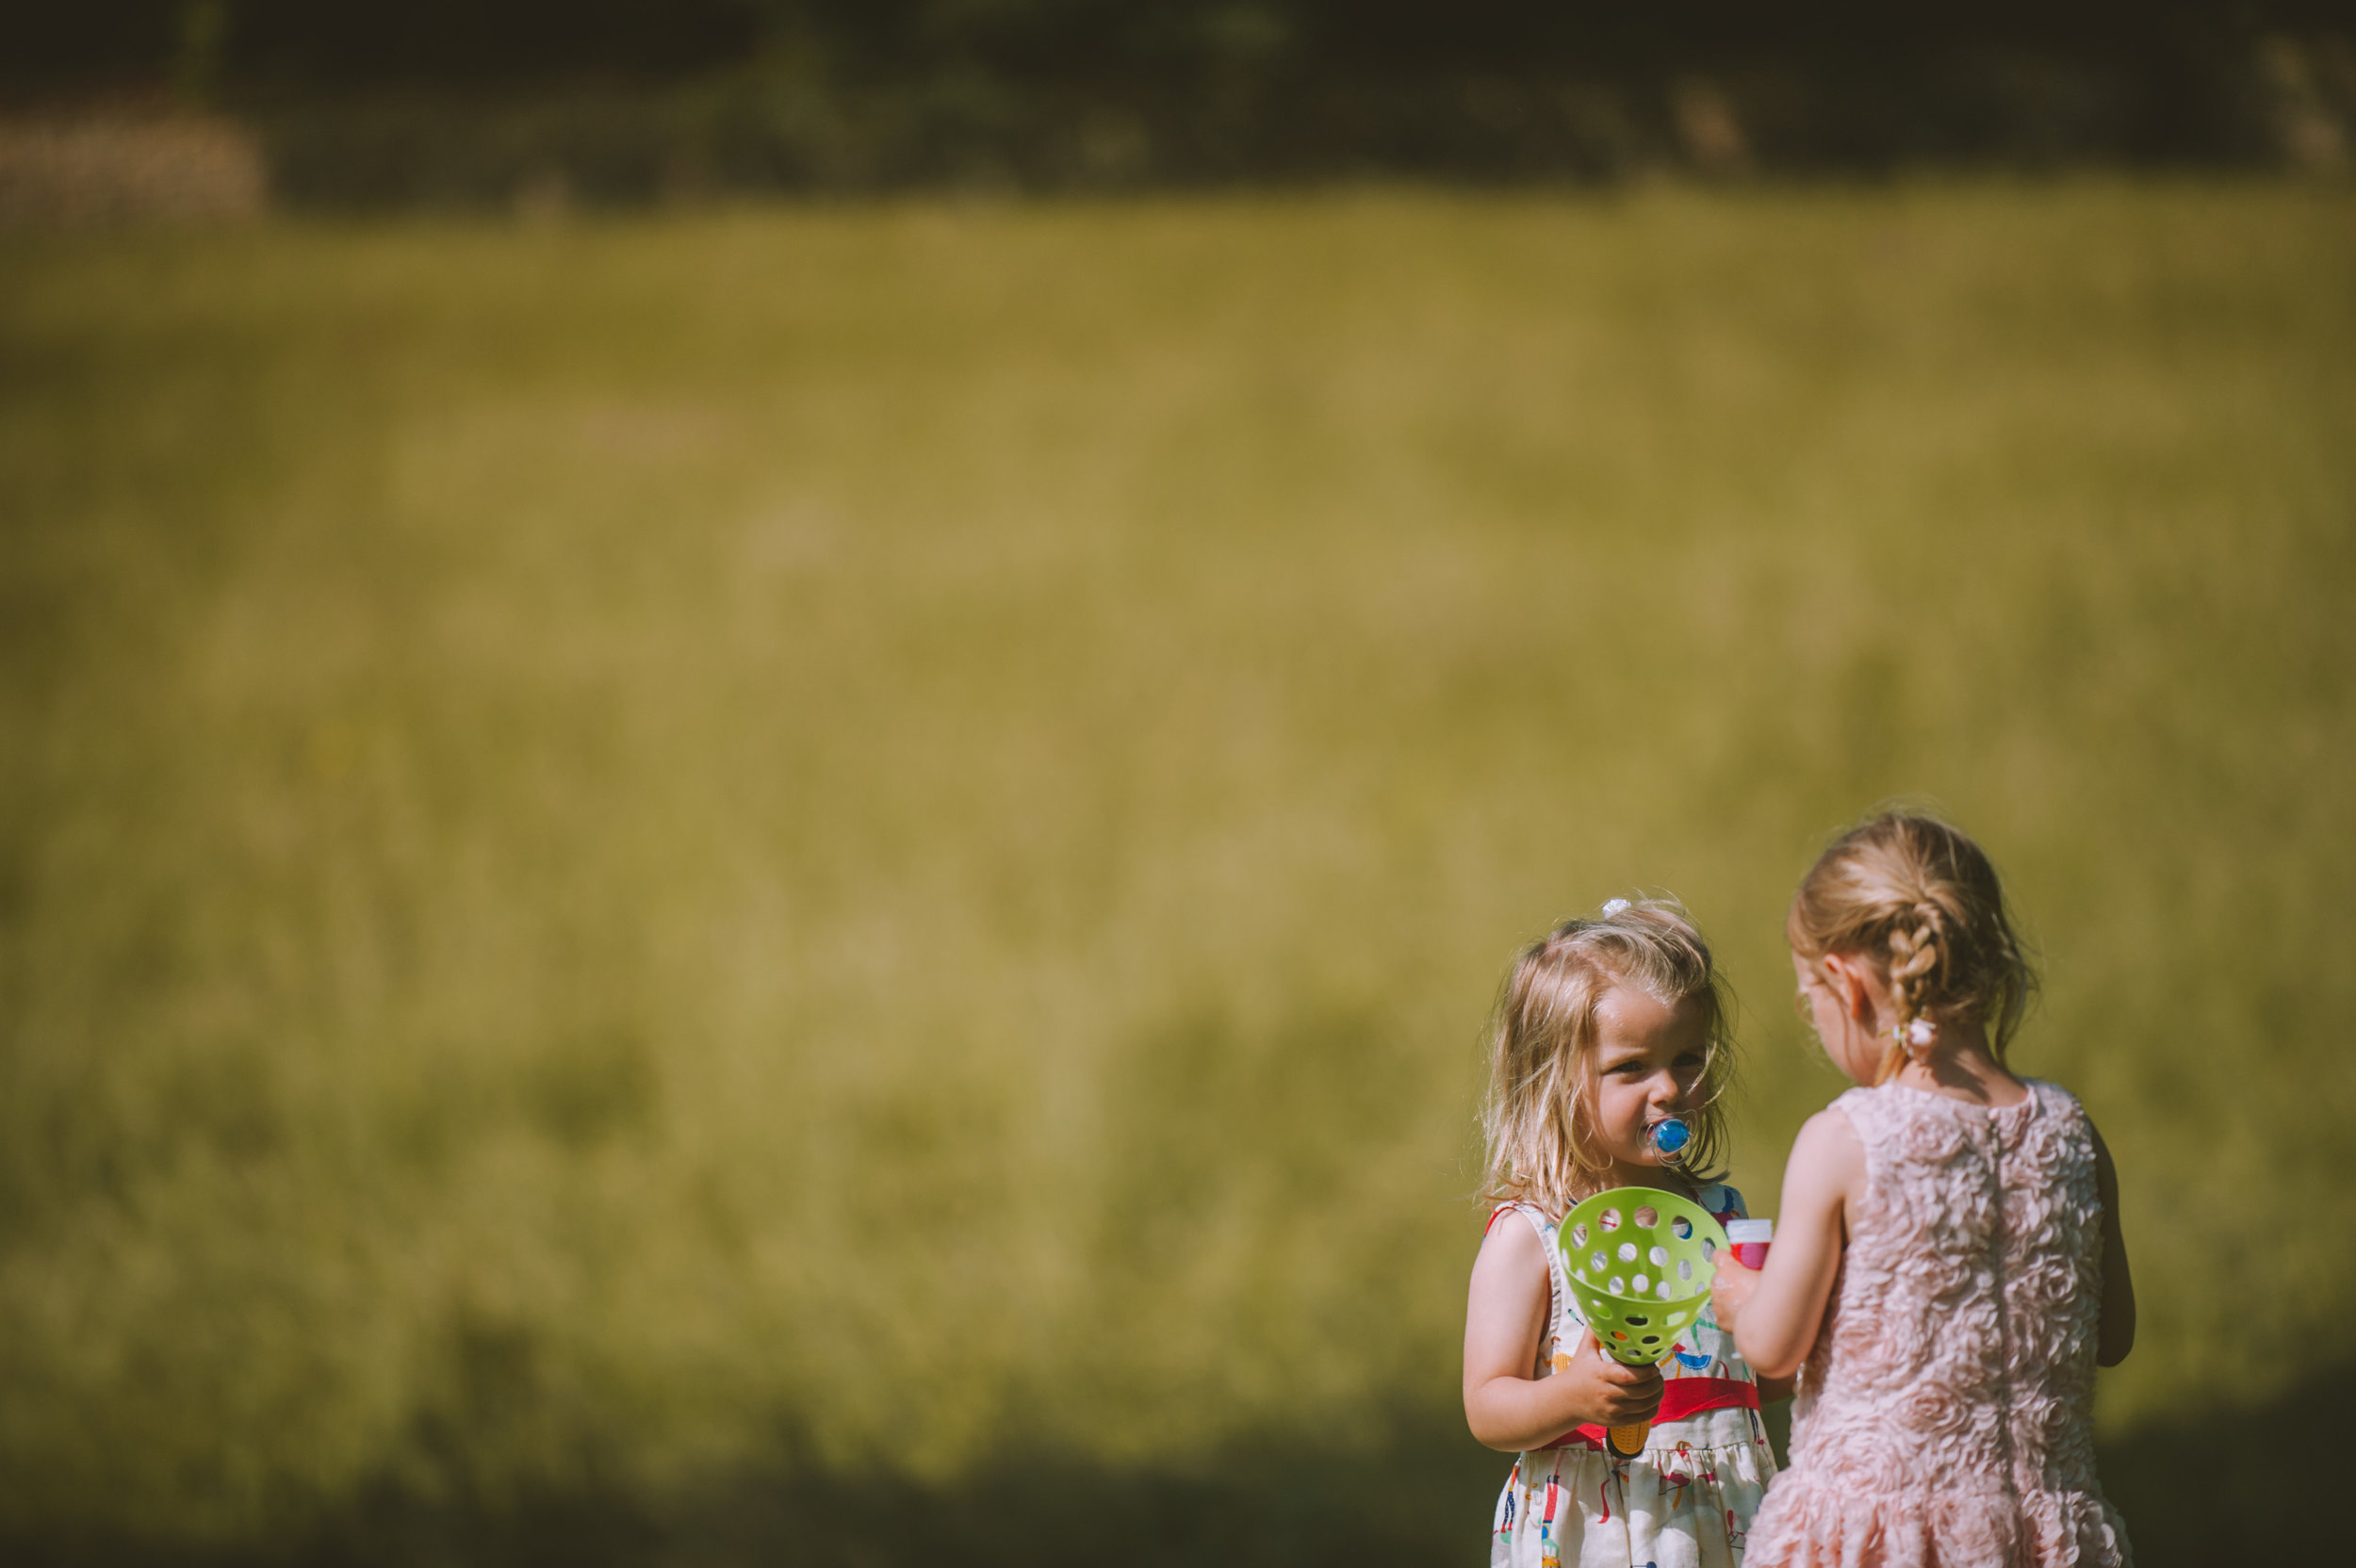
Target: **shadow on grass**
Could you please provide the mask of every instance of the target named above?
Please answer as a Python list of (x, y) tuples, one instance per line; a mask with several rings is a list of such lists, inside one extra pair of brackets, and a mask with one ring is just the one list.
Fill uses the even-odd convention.
[[(728, 1568), (758, 1563), (860, 1568), (943, 1560), (989, 1567), (1119, 1562), (1134, 1565), (1419, 1565), (1481, 1560), (1490, 1506), (1510, 1461), (1473, 1446), (1451, 1410), (1396, 1421), (1387, 1441), (1325, 1445), (1272, 1442), (1239, 1445), (1187, 1469), (1119, 1469), (1044, 1450), (1013, 1450), (968, 1478), (942, 1487), (791, 1463), (713, 1483), (657, 1513), (633, 1504), (621, 1489), (594, 1486), (493, 1506), (377, 1496), (331, 1518), (303, 1543), (270, 1551), (213, 1553), (101, 1541), (0, 1540), (0, 1560), (28, 1568), (372, 1568), (428, 1563), (453, 1568)], [(2328, 1561), (2342, 1543), (2326, 1510), (2250, 1505), (2250, 1499), (2282, 1497), (2283, 1480), (2331, 1472), (2356, 1451), (2338, 1416), (2356, 1396), (2356, 1364), (2314, 1377), (2296, 1394), (2214, 1429), (2196, 1420), (2150, 1428), (2102, 1448), (2103, 1483), (2127, 1520), (2139, 1568), (2248, 1560)]]
[(1220, 1564), (1220, 1568), (1331, 1563), (1422, 1565), (1482, 1555), (1490, 1505), (1512, 1460), (1474, 1446), (1452, 1410), (1390, 1424), (1390, 1438), (1319, 1446), (1274, 1442), (1242, 1444), (1184, 1469), (1113, 1468), (1055, 1452), (1016, 1448), (959, 1482), (933, 1487), (881, 1474), (847, 1475), (790, 1463), (712, 1483), (656, 1512), (633, 1504), (621, 1489), (594, 1487), (492, 1506), (378, 1496), (326, 1521), (304, 1542), (272, 1550), (225, 1553), (157, 1548), (119, 1541), (0, 1540), (0, 1560), (17, 1568), (379, 1568), (423, 1563), (442, 1568), (732, 1568), (750, 1564), (847, 1568), (939, 1561), (1013, 1568), (1118, 1561), (1134, 1565)]
[(2125, 1517), (2139, 1568), (2188, 1568), (2232, 1562), (2318, 1563), (2348, 1560), (2348, 1527), (2331, 1498), (2337, 1495), (2336, 1482), (2356, 1462), (2356, 1433), (2347, 1414), (2356, 1403), (2356, 1363), (2310, 1374), (2286, 1395), (2260, 1408), (2152, 1426), (2102, 1447), (2101, 1465), (2105, 1490)]

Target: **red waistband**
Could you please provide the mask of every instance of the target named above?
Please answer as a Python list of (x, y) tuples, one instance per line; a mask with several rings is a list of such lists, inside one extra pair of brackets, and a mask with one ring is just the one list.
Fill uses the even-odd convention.
[[(1688, 1377), (1666, 1381), (1661, 1404), (1652, 1422), (1656, 1427), (1713, 1410), (1742, 1408), (1759, 1410), (1762, 1404), (1755, 1382), (1733, 1379)], [(1599, 1424), (1586, 1424), (1546, 1446), (1554, 1447), (1583, 1446), (1600, 1449), (1604, 1446), (1605, 1428)]]

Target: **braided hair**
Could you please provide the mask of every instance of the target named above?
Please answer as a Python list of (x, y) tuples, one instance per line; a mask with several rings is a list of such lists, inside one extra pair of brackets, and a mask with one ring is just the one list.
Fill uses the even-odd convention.
[(1867, 960), (1888, 984), (1898, 1017), (1875, 1082), (1886, 1082), (1905, 1062), (1915, 1023), (1943, 1016), (1980, 1022), (1987, 1030), (1991, 1053), (2000, 1063), (2038, 986), (2035, 961), (2010, 918), (1996, 871), (1982, 849), (1961, 830), (1924, 814), (1886, 810), (1836, 838), (1803, 879), (1787, 915), (1786, 935), (1794, 953), (1810, 963), (1834, 953)]

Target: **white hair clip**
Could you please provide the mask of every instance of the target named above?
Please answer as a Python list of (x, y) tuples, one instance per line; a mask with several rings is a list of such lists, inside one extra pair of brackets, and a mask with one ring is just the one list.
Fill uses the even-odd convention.
[(1630, 901), (1623, 898), (1613, 898), (1605, 902), (1601, 907), (1601, 914), (1603, 918), (1609, 919), (1631, 907)]
[(1936, 1035), (1936, 1026), (1930, 1020), (1919, 1018), (1904, 1027), (1893, 1026), (1893, 1034), (1902, 1043), (1914, 1048), (1926, 1048), (1933, 1042)]

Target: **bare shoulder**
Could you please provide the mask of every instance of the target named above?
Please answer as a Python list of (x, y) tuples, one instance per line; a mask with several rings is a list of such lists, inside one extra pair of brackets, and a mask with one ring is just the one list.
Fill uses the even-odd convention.
[(1797, 1199), (1837, 1200), (1857, 1195), (1866, 1177), (1865, 1146), (1850, 1118), (1836, 1104), (1811, 1116), (1795, 1137), (1786, 1174), (1786, 1206)]
[(1526, 1365), (1551, 1298), (1551, 1281), (1543, 1245), (1535, 1228), (1518, 1215), (1501, 1215), (1490, 1227), (1473, 1265), (1468, 1290), (1467, 1346), (1486, 1346), (1497, 1365)]
[(1863, 1156), (1863, 1143), (1853, 1121), (1837, 1104), (1812, 1114), (1803, 1125), (1794, 1141), (1792, 1157), (1795, 1162), (1805, 1155), (1812, 1160), (1853, 1160), (1861, 1167)]
[(1498, 1214), (1485, 1234), (1474, 1266), (1476, 1281), (1486, 1275), (1504, 1277), (1536, 1276), (1542, 1279), (1547, 1271), (1543, 1244), (1535, 1228), (1517, 1213), (1507, 1212)]

